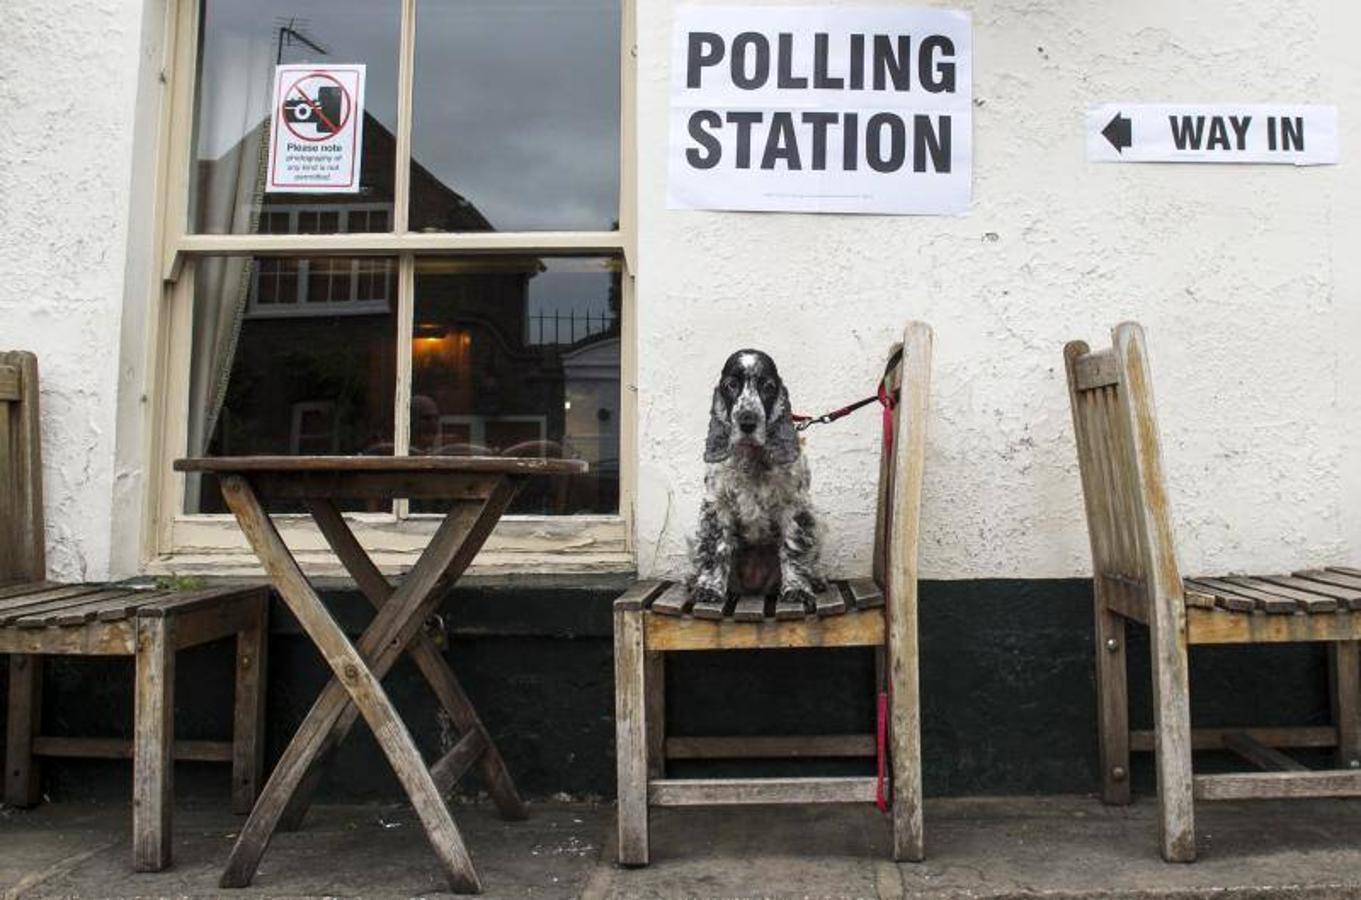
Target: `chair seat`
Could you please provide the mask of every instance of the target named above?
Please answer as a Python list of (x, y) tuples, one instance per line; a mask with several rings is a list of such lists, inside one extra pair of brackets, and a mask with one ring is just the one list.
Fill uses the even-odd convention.
[(96, 621), (110, 623), (136, 617), (161, 617), (182, 615), (255, 594), (264, 589), (262, 584), (222, 585), (200, 590), (179, 591), (105, 583), (61, 584), (49, 582), (32, 582), (0, 587), (0, 629), (77, 628)]
[(1361, 610), (1361, 569), (1332, 567), (1298, 571), (1288, 575), (1194, 577), (1184, 580), (1186, 607), (1212, 608), (1234, 613), (1298, 614), (1315, 614), (1334, 613), (1340, 610)]
[(872, 579), (852, 579), (829, 582), (825, 591), (815, 597), (815, 611), (811, 614), (800, 604), (780, 602), (776, 597), (755, 595), (729, 599), (726, 604), (710, 603), (696, 603), (682, 583), (671, 583), (643, 606), (648, 612), (659, 615), (752, 624), (824, 618), (884, 607), (884, 593)]

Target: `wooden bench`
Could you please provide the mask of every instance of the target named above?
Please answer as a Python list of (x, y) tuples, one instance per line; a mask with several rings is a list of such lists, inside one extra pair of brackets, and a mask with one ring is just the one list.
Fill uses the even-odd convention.
[[(31, 352), (0, 353), (0, 653), (10, 654), (6, 738), (5, 803), (22, 808), (36, 804), (41, 796), (37, 756), (131, 758), (133, 762), (133, 867), (139, 871), (157, 871), (170, 865), (174, 759), (231, 763), (233, 810), (248, 813), (260, 786), (263, 764), (263, 732), (268, 590), (261, 582), (186, 591), (159, 590), (114, 584), (58, 584), (45, 580), (37, 362)], [(134, 723), (132, 740), (44, 735), (41, 729), (43, 655), (128, 656), (135, 660)], [(174, 741), (175, 655), (178, 649), (234, 636), (236, 640), (235, 695), (232, 741)]]
[[(1361, 672), (1356, 641), (1361, 640), (1361, 569), (1321, 566), (1274, 575), (1183, 578), (1179, 571), (1143, 329), (1135, 323), (1116, 326), (1111, 347), (1094, 352), (1080, 340), (1065, 345), (1065, 360), (1093, 562), (1102, 799), (1109, 804), (1130, 803), (1129, 758), (1131, 750), (1155, 752), (1161, 814), (1161, 853), (1169, 861), (1193, 861), (1196, 855), (1193, 804), (1197, 800), (1361, 795)], [(1330, 649), (1334, 720), (1332, 726), (1214, 729), (1192, 729), (1189, 710), (1188, 649), (1191, 645), (1326, 641)], [(1126, 623), (1132, 621), (1150, 627), (1155, 727), (1152, 732), (1131, 732), (1128, 725), (1125, 643)], [(1193, 775), (1192, 750), (1228, 749), (1264, 771)], [(1311, 771), (1279, 750), (1283, 747), (1335, 747), (1339, 769)]]
[(665, 654), (677, 652), (860, 646), (876, 648), (889, 688), (889, 748), (895, 860), (922, 860), (924, 853), (921, 792), (917, 633), (917, 548), (932, 338), (930, 327), (913, 321), (904, 332), (902, 362), (888, 374), (888, 388), (901, 394), (893, 413), (891, 451), (881, 455), (873, 578), (833, 582), (816, 600), (815, 615), (762, 596), (731, 598), (723, 605), (694, 604), (681, 584), (664, 581), (641, 581), (616, 600), (614, 610), (618, 792), (618, 861), (625, 865), (646, 865), (649, 858), (648, 811), (655, 806), (776, 803), (875, 802), (876, 777), (682, 779), (666, 778), (667, 759), (723, 758), (876, 757), (876, 736), (872, 732), (850, 735), (736, 737), (668, 737), (665, 733)]

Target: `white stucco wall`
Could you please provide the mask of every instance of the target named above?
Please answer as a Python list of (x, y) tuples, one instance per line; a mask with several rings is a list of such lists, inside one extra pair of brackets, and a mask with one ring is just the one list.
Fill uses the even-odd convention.
[[(1090, 570), (1061, 357), (1065, 339), (1107, 343), (1111, 324), (1133, 317), (1147, 326), (1184, 569), (1283, 569), (1304, 562), (1361, 559), (1361, 166), (1361, 85), (1349, 36), (1361, 32), (1361, 6), (1343, 0), (1104, 3), (995, 0), (938, 4), (971, 10), (974, 24), (974, 200), (971, 214), (955, 218), (901, 218), (667, 211), (665, 193), (671, 10), (669, 2), (639, 3), (639, 484), (636, 532), (640, 570), (647, 574), (680, 569), (702, 490), (701, 452), (710, 391), (727, 352), (750, 344), (774, 355), (800, 411), (819, 413), (871, 392), (887, 345), (909, 317), (925, 319), (937, 330), (921, 570), (931, 578), (1073, 576)], [(1331, 102), (1340, 108), (1344, 163), (1330, 168), (1093, 165), (1084, 160), (1083, 114), (1087, 104), (1106, 100)], [(830, 527), (829, 560), (839, 573), (868, 570), (879, 421), (868, 411), (807, 433), (816, 501)]]
[(143, 0), (5, 0), (0, 31), (0, 227), (0, 348), (36, 351), (40, 367), (48, 569), (53, 576), (65, 579), (106, 577), (110, 571), (120, 317), (124, 302), (137, 82), (143, 44)]
[[(665, 208), (668, 70), (672, 0), (638, 3), (638, 186), (639, 480), (635, 535), (641, 572), (677, 571), (699, 503), (707, 399), (728, 350), (755, 344), (778, 358), (800, 410), (820, 412), (870, 391), (885, 348), (908, 316), (929, 320), (938, 332), (921, 564), (926, 577), (1040, 577), (1084, 574), (1088, 555), (1059, 353), (1066, 338), (1103, 341), (1111, 323), (1133, 317), (1147, 324), (1185, 569), (1269, 568), (1361, 558), (1361, 354), (1351, 349), (1361, 335), (1361, 91), (1349, 38), (1361, 28), (1361, 7), (1340, 0), (1122, 4), (1009, 0), (948, 4), (974, 13), (974, 210), (959, 218), (903, 218), (672, 212)], [(62, 579), (130, 574), (136, 565), (142, 487), (145, 312), (154, 280), (149, 235), (162, 0), (9, 0), (0, 39), (0, 346), (35, 349), (42, 361), (49, 568)], [(1340, 108), (1344, 164), (1324, 169), (1100, 166), (1084, 162), (1081, 114), (1088, 103), (1105, 100), (1332, 102)], [(869, 411), (809, 434), (816, 500), (830, 526), (830, 562), (841, 573), (868, 569), (878, 422)]]

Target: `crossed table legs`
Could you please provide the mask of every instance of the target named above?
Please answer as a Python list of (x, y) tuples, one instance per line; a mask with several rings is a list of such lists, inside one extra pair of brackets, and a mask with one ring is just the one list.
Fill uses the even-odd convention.
[[(316, 594), (262, 507), (251, 484), (241, 475), (223, 474), (220, 479), (223, 495), (277, 590), (334, 673), (275, 767), (235, 844), (220, 883), (224, 888), (249, 885), (269, 840), (283, 818), (296, 824), (305, 812), (315, 780), (316, 762), (344, 739), (358, 715), (362, 714), (409, 796), (454, 892), (479, 892), (479, 879), (442, 796), (476, 762), (503, 817), (522, 818), (525, 811), (502, 759), (441, 653), (420, 630), (445, 593), (468, 566), (518, 489), (520, 479), (504, 475), (492, 482), (485, 498), (459, 502), (446, 517), (415, 565), (394, 591), (366, 556), (330, 498), (308, 498), (307, 504), (328, 542), (378, 612), (356, 645), (350, 643)], [(428, 770), (406, 727), (381, 686), (381, 680), (403, 653), (410, 653), (463, 737), (444, 757)]]

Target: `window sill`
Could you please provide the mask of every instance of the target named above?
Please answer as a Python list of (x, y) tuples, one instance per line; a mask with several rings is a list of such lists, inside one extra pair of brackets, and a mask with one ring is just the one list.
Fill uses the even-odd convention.
[[(614, 575), (631, 573), (636, 569), (623, 516), (506, 517), (499, 523), (467, 572), (467, 577), (483, 581), (515, 581), (527, 576)], [(177, 517), (173, 524), (173, 551), (148, 559), (143, 568), (147, 575), (194, 575), (212, 577), (262, 576), (263, 571), (232, 516), (225, 515)], [(346, 516), (352, 529), (381, 571), (389, 575), (402, 574), (413, 566), (441, 520), (436, 516), (399, 520), (381, 513)], [(283, 514), (272, 519), (307, 575), (320, 578), (343, 578), (347, 575), (308, 516)]]

